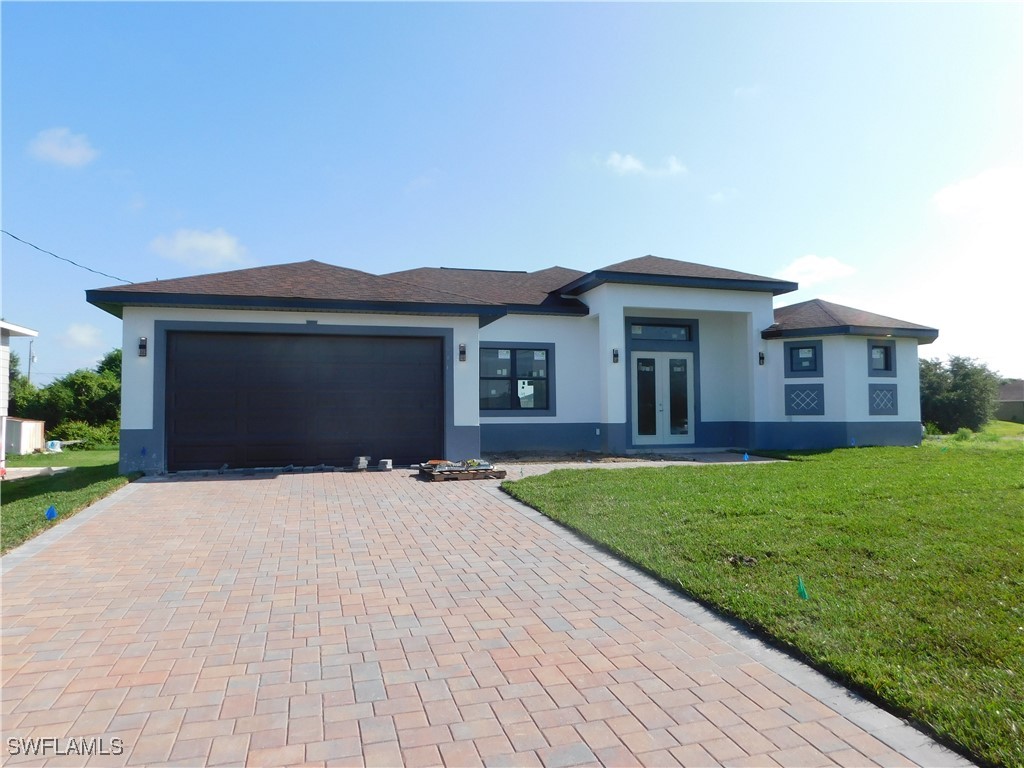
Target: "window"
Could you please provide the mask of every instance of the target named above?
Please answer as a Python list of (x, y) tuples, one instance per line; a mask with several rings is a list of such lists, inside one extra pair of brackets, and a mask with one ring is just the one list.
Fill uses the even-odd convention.
[(633, 338), (663, 341), (691, 341), (690, 325), (648, 324), (632, 323), (631, 328), (631, 334)]
[(550, 350), (545, 348), (526, 348), (504, 347), (490, 348), (480, 347), (480, 411), (549, 411), (549, 377)]
[(868, 340), (868, 375), (874, 377), (896, 377), (895, 340)]
[(799, 342), (788, 342), (784, 343), (785, 355), (785, 377), (789, 378), (800, 377), (813, 377), (818, 378), (823, 377), (822, 341), (801, 341)]
[(817, 354), (817, 349), (811, 345), (804, 347), (795, 347), (790, 350), (790, 366), (792, 370), (806, 372), (817, 372), (818, 367)]

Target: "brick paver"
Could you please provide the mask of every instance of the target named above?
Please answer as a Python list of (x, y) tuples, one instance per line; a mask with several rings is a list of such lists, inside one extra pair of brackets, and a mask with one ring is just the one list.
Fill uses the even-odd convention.
[[(960, 765), (966, 763), (894, 718), (572, 536), (499, 492), (494, 481), (426, 483), (398, 470), (391, 473), (305, 473), (139, 481), (3, 558), (3, 744), (5, 763), (54, 765), (536, 765)], [(513, 465), (510, 478), (548, 470), (547, 465)]]

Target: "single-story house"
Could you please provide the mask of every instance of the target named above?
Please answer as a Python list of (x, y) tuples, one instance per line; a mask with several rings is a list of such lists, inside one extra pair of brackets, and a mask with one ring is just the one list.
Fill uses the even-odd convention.
[(1009, 379), (1000, 384), (997, 399), (997, 408), (994, 417), (999, 420), (1024, 423), (1024, 379)]
[(627, 452), (733, 448), (788, 449), (874, 444), (916, 445), (921, 437), (917, 346), (936, 339), (937, 330), (819, 300), (773, 309), (774, 297), (797, 290), (794, 282), (647, 255), (587, 272), (557, 267), (531, 272), (425, 267), (381, 275), (310, 261), (90, 290), (87, 301), (123, 319), (121, 469), (156, 472), (227, 467), (347, 465), (358, 455), (392, 459), (397, 466), (435, 458), (462, 459), (525, 450)]

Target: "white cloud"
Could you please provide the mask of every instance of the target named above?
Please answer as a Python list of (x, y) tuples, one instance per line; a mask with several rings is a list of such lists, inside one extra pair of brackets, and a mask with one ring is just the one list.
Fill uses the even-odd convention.
[(726, 189), (717, 191), (708, 195), (707, 197), (708, 201), (714, 204), (719, 205), (729, 202), (738, 196), (737, 190), (733, 188), (728, 188)]
[(89, 324), (73, 323), (57, 338), (63, 347), (74, 349), (93, 350), (101, 348), (104, 344), (100, 329)]
[(68, 167), (82, 167), (94, 160), (98, 153), (84, 134), (73, 134), (67, 127), (60, 127), (43, 130), (34, 137), (29, 145), (29, 152), (39, 160), (53, 164)]
[(1020, 167), (1002, 167), (989, 169), (967, 179), (947, 185), (936, 193), (933, 198), (936, 209), (946, 217), (968, 224), (989, 226), (994, 223), (1016, 231), (1019, 237), (1021, 229), (1021, 213), (1024, 209), (1024, 170)]
[(405, 194), (412, 195), (435, 186), (439, 174), (436, 168), (431, 170), (416, 177), (411, 180), (405, 185), (404, 190)]
[(686, 166), (680, 163), (675, 155), (670, 155), (666, 160), (664, 165), (660, 167), (649, 167), (643, 161), (631, 154), (621, 154), (617, 152), (611, 152), (605, 160), (605, 166), (619, 175), (666, 176), (682, 175), (688, 172)]
[(800, 283), (801, 288), (807, 288), (813, 285), (852, 275), (856, 272), (855, 268), (840, 261), (834, 257), (820, 257), (813, 254), (809, 254), (796, 259), (774, 276), (781, 279)]
[(150, 248), (163, 257), (190, 267), (209, 270), (223, 269), (245, 264), (247, 251), (234, 236), (219, 228), (208, 231), (181, 229), (168, 236), (160, 235), (150, 243)]

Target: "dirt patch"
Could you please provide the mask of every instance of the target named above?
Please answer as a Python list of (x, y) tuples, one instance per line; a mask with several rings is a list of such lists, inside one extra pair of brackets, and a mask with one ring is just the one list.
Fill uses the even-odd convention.
[(663, 461), (698, 461), (695, 457), (689, 455), (652, 453), (623, 455), (584, 451), (565, 453), (525, 452), (488, 453), (487, 459), (495, 464), (574, 463), (613, 463)]

